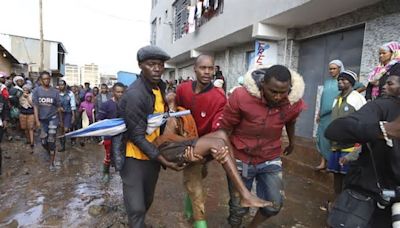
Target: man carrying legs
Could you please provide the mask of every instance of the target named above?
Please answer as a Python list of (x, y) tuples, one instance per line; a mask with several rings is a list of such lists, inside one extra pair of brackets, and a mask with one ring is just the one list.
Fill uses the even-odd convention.
[[(250, 190), (255, 180), (257, 183), (256, 188), (257, 196), (264, 200), (272, 202), (279, 207), (265, 207), (258, 210), (249, 227), (257, 227), (270, 217), (278, 214), (283, 202), (283, 184), (282, 177), (281, 144), (282, 128), (286, 128), (289, 144), (284, 153), (289, 154), (294, 150), (294, 134), (296, 119), (305, 106), (301, 98), (304, 91), (304, 83), (300, 75), (280, 65), (276, 65), (271, 67), (252, 70), (245, 75), (243, 87), (236, 88), (228, 99), (228, 102), (224, 109), (220, 128), (229, 135), (238, 169), (246, 186)], [(228, 222), (233, 227), (240, 227), (244, 215), (248, 212), (248, 208), (244, 208), (239, 205), (239, 198), (237, 193), (232, 187), (232, 183), (228, 180), (230, 195), (229, 207), (230, 211)]]
[[(194, 70), (196, 77), (196, 81), (187, 81), (178, 86), (176, 94), (176, 101), (177, 105), (189, 110), (190, 110), (195, 121), (199, 137), (214, 131), (218, 128), (217, 123), (221, 116), (224, 107), (226, 103), (226, 98), (223, 92), (214, 87), (212, 81), (215, 66), (214, 65), (214, 57), (207, 55), (201, 55), (196, 58), (194, 66)], [(205, 195), (202, 183), (202, 179), (206, 176), (206, 164), (198, 163), (190, 165), (183, 170), (185, 187), (190, 199), (185, 198), (185, 211), (186, 217), (191, 218), (191, 212), (193, 212), (194, 225), (196, 228), (207, 227), (205, 211)]]

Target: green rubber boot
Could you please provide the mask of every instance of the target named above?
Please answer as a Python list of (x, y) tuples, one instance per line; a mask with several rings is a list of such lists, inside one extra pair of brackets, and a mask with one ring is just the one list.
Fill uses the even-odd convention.
[(110, 166), (103, 164), (103, 173), (102, 182), (104, 183), (108, 183), (110, 180), (110, 176), (109, 174), (110, 170)]
[(204, 220), (198, 220), (200, 221), (196, 221), (193, 223), (193, 227), (196, 228), (207, 228), (207, 222)]
[(192, 218), (193, 214), (193, 212), (191, 200), (188, 194), (185, 194), (184, 203), (184, 215), (187, 220), (190, 220)]

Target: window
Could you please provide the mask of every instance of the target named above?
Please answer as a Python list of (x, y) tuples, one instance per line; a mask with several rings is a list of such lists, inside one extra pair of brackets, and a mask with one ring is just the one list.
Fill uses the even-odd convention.
[(187, 33), (187, 24), (189, 13), (187, 9), (188, 5), (189, 7), (190, 1), (188, 0), (177, 0), (173, 5), (175, 11), (174, 16), (175, 16), (174, 20), (174, 40), (180, 39), (183, 35)]
[(157, 31), (157, 18), (153, 20), (151, 27), (151, 39), (150, 43), (153, 45), (156, 45)]
[(158, 1), (159, 0), (152, 0), (152, 8), (153, 8), (157, 5)]

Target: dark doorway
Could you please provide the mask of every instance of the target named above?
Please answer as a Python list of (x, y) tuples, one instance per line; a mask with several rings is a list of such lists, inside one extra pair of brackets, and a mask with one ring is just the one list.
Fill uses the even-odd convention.
[(304, 99), (307, 104), (307, 110), (303, 111), (297, 122), (296, 131), (296, 135), (307, 138), (311, 138), (313, 133), (315, 109), (316, 104), (317, 90), (319, 85), (323, 85), (323, 82), (329, 77), (328, 68), (328, 64), (331, 60), (338, 59), (342, 60), (346, 68), (359, 74), (361, 61), (364, 33), (364, 25), (352, 29), (336, 32), (329, 34), (305, 40), (300, 42), (299, 59), (299, 72), (303, 77), (306, 85)]

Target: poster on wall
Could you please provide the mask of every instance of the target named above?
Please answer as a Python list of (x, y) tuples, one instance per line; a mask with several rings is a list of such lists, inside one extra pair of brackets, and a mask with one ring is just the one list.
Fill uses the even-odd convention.
[(317, 93), (315, 109), (314, 117), (313, 134), (313, 138), (316, 138), (317, 136), (318, 125), (317, 118), (318, 113), (319, 115), (320, 107), (320, 102), (323, 90), (323, 85), (319, 85), (317, 88)]
[(262, 65), (266, 65), (268, 66), (272, 65), (277, 64), (277, 43), (275, 42), (268, 41), (256, 40), (255, 43), (254, 60), (253, 65), (254, 63), (254, 66)]

